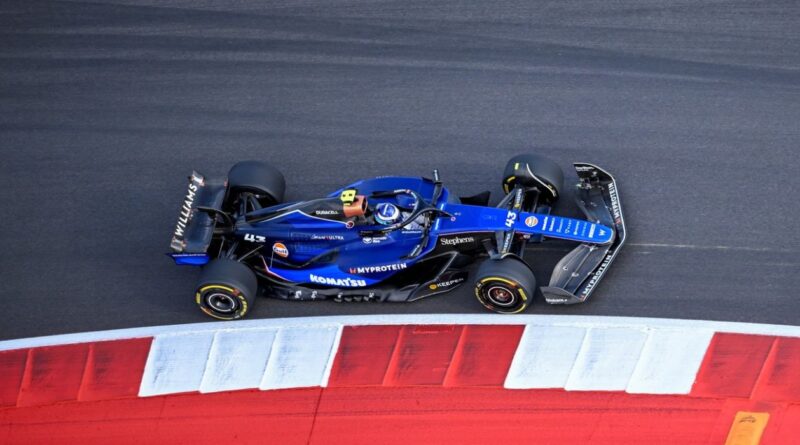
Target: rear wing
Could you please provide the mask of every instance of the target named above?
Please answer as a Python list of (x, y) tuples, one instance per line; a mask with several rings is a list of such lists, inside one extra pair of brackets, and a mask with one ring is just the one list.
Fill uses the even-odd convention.
[(615, 258), (625, 240), (626, 230), (616, 182), (612, 175), (592, 164), (576, 163), (574, 166), (579, 177), (577, 203), (589, 221), (613, 228), (614, 234), (612, 242), (605, 244), (582, 243), (560, 260), (554, 269), (549, 285), (540, 289), (547, 302), (553, 304), (572, 304), (584, 302), (591, 294)]
[(212, 240), (216, 223), (216, 217), (214, 213), (221, 210), (226, 191), (226, 183), (211, 183), (194, 170), (189, 178), (189, 182), (170, 245), (172, 252), (171, 256), (178, 261), (178, 257), (183, 257), (193, 254), (205, 254)]

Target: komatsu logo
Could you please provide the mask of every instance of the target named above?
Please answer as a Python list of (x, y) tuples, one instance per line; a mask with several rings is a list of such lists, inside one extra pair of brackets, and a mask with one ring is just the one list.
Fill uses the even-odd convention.
[(353, 279), (349, 278), (339, 278), (323, 277), (312, 274), (310, 274), (309, 278), (311, 282), (321, 284), (340, 287), (366, 287), (366, 280)]
[(183, 237), (187, 225), (191, 218), (192, 206), (196, 196), (199, 187), (203, 185), (203, 178), (194, 172), (193, 172), (186, 196), (184, 200), (174, 234), (177, 237)]
[(384, 265), (374, 266), (352, 267), (348, 269), (351, 274), (364, 274), (377, 273), (402, 270), (407, 268), (407, 263), (396, 263), (394, 264), (390, 264)]

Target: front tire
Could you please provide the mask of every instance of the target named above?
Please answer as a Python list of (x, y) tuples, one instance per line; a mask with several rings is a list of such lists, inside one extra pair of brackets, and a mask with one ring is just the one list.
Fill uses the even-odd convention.
[(505, 167), (502, 186), (506, 194), (510, 192), (516, 184), (524, 186), (537, 188), (546, 202), (551, 205), (555, 203), (561, 195), (564, 181), (563, 171), (559, 165), (550, 159), (543, 156), (532, 154), (521, 154), (511, 158)]
[(253, 307), (258, 289), (257, 277), (249, 267), (236, 261), (227, 259), (214, 259), (203, 268), (197, 287), (195, 298), (197, 303), (202, 311), (211, 317), (222, 320), (233, 320), (241, 318)]
[(475, 294), (481, 304), (495, 312), (505, 314), (512, 314), (522, 312), (531, 304), (536, 288), (536, 279), (529, 267), (519, 258), (508, 256), (499, 260), (488, 258), (480, 265), (476, 274), (475, 283)]

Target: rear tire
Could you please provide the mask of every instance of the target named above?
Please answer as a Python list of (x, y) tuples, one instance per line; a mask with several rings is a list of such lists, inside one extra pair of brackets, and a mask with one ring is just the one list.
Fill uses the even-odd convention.
[(545, 202), (552, 205), (561, 195), (561, 190), (563, 189), (564, 177), (563, 171), (559, 165), (550, 159), (543, 156), (532, 154), (521, 154), (510, 159), (505, 167), (502, 185), (505, 193), (509, 193), (513, 188), (517, 184), (527, 187), (535, 187), (541, 192), (541, 196)]
[(241, 318), (253, 307), (258, 289), (258, 283), (257, 278), (253, 271), (246, 265), (233, 260), (225, 259), (216, 259), (204, 266), (197, 285), (196, 302), (204, 313), (214, 318), (222, 320), (232, 320)]
[(248, 192), (255, 194), (261, 203), (266, 206), (273, 205), (282, 202), (284, 198), (285, 186), (285, 178), (279, 170), (271, 165), (260, 161), (243, 161), (236, 164), (229, 170), (228, 177), (228, 183), (229, 197), (235, 197), (242, 193)]
[(475, 295), (484, 306), (495, 312), (505, 314), (512, 314), (522, 312), (531, 304), (536, 288), (536, 280), (534, 274), (524, 262), (516, 257), (509, 256), (499, 260), (488, 258), (479, 266), (475, 280)]

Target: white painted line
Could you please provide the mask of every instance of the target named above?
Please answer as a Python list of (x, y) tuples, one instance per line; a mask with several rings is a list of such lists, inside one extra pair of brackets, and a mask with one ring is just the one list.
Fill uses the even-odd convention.
[(559, 327), (528, 325), (525, 329), (514, 357), (504, 384), (505, 388), (521, 389), (542, 388), (564, 388), (584, 339), (586, 329), (575, 327)]
[(277, 329), (258, 329), (256, 330), (230, 330), (218, 331), (215, 336), (208, 359), (200, 388), (202, 393), (258, 388), (264, 374)]
[(657, 329), (651, 331), (643, 348), (641, 356), (628, 384), (627, 392), (632, 393), (663, 394), (689, 394), (713, 334), (713, 331), (701, 329), (679, 330)]
[(344, 326), (339, 325), (337, 329), (331, 349), (328, 361), (325, 368), (322, 379), (321, 386), (327, 387), (329, 380), (330, 375), (332, 370), (339, 347)]
[(185, 333), (173, 335), (160, 335), (155, 337), (148, 356), (139, 391), (139, 396), (150, 396), (174, 393), (197, 391), (200, 387), (213, 338), (213, 334), (209, 332)]
[(488, 313), (484, 314), (405, 314), (285, 318), (242, 320), (221, 323), (217, 322), (146, 327), (39, 337), (0, 341), (0, 350), (122, 339), (152, 337), (162, 334), (174, 334), (184, 332), (214, 332), (221, 329), (237, 329), (260, 328), (309, 327), (350, 325), (357, 326), (361, 325), (448, 324), (546, 325), (555, 326), (568, 326), (588, 328), (595, 327), (665, 328), (684, 329), (698, 328), (722, 332), (749, 334), (800, 337), (800, 326), (671, 319), (623, 317), (521, 314), (512, 316)]
[(571, 373), (565, 386), (565, 390), (583, 390), (618, 391), (625, 390), (636, 365), (647, 336), (644, 330), (629, 328), (595, 328), (588, 331)]
[(307, 328), (297, 327), (281, 329), (276, 336), (263, 378), (259, 386), (262, 390), (304, 387), (323, 386), (331, 357), (336, 352), (333, 348), (340, 331), (338, 327), (311, 327)]

